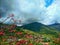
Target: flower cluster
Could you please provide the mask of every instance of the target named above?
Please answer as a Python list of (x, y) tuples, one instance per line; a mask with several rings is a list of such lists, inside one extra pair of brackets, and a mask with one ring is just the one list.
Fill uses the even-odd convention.
[[(6, 43), (6, 45), (9, 45), (10, 44), (10, 45), (41, 45), (42, 44), (42, 45), (49, 45), (50, 44), (50, 40), (52, 40), (53, 42), (58, 43), (60, 42), (60, 38), (55, 39), (55, 40), (54, 39), (52, 40), (53, 39), (47, 38), (47, 37), (44, 37), (44, 35), (41, 34), (35, 34), (34, 32), (31, 32), (27, 30), (24, 30), (20, 28), (18, 29), (18, 28), (14, 28), (17, 27), (15, 25), (11, 25), (11, 26), (5, 26), (5, 25), (1, 27), (5, 27), (0, 29), (0, 42), (3, 42), (3, 43), (1, 43), (1, 45), (5, 45), (5, 43)], [(54, 40), (54, 41), (53, 40)], [(57, 41), (57, 42), (56, 42)], [(6, 43), (7, 42), (7, 43)]]

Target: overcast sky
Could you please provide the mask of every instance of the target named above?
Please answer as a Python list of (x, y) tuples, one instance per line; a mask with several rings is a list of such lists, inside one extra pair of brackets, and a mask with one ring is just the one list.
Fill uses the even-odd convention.
[[(2, 16), (2, 18), (0, 18), (0, 22), (6, 19), (8, 15), (12, 14), (13, 12), (14, 16), (15, 14), (14, 19), (18, 20), (22, 20), (22, 23), (27, 23), (34, 22), (38, 22), (46, 25), (50, 25), (56, 23), (60, 23), (60, 0), (0, 0), (0, 16)], [(9, 20), (12, 18), (7, 19), (4, 23), (13, 23), (13, 21)], [(18, 21), (17, 20), (17, 22), (18, 22)]]

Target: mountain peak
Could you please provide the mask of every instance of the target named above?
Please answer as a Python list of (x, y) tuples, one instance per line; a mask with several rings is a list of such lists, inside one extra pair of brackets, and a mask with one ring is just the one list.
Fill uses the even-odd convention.
[(33, 22), (35, 23), (31, 23), (26, 25), (21, 26), (25, 29), (27, 29), (35, 31), (40, 30), (40, 28), (44, 25), (42, 24), (37, 22)]

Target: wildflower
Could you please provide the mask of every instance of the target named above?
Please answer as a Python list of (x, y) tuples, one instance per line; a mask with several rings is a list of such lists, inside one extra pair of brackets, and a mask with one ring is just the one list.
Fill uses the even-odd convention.
[(9, 30), (9, 32), (16, 32), (16, 30)]
[(31, 35), (28, 37), (33, 38), (33, 36)]
[(16, 45), (25, 44), (26, 44), (26, 40), (21, 40), (17, 42)]
[(12, 25), (11, 24), (10, 29), (14, 29), (16, 26), (17, 25)]
[(33, 36), (31, 35), (25, 35), (26, 38), (33, 38)]
[(31, 42), (29, 45), (33, 45)]
[(20, 45), (20, 42), (17, 42), (16, 45)]
[(49, 43), (43, 43), (43, 45), (49, 45)]
[(9, 36), (9, 39), (6, 41), (11, 42), (17, 41), (17, 37), (13, 36)]
[(3, 35), (5, 35), (5, 33), (1, 31), (0, 33), (1, 37)]
[(17, 37), (14, 36), (9, 36), (9, 39), (13, 39)]
[(17, 35), (22, 35), (22, 32), (16, 32)]

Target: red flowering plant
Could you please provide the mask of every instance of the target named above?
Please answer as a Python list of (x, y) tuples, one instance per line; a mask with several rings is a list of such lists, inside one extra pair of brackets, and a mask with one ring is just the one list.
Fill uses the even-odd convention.
[(28, 34), (26, 34), (25, 37), (30, 39), (34, 37), (33, 36)]
[(31, 43), (29, 44), (27, 45), (34, 45)]
[(25, 45), (27, 41), (25, 40), (21, 40), (17, 42), (16, 45)]
[(16, 32), (16, 30), (9, 30), (9, 32)]
[(4, 32), (0, 31), (0, 42), (5, 34)]
[(22, 38), (24, 36), (23, 33), (24, 32), (17, 32), (15, 33), (18, 38)]
[(17, 41), (17, 37), (15, 36), (9, 36), (9, 39), (12, 39), (13, 43), (15, 41)]
[(2, 31), (0, 31), (0, 36), (2, 36), (6, 34)]
[(17, 26), (14, 24), (10, 26), (10, 30), (12, 30)]
[(17, 35), (22, 35), (24, 33), (20, 32), (16, 32)]

